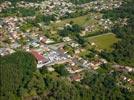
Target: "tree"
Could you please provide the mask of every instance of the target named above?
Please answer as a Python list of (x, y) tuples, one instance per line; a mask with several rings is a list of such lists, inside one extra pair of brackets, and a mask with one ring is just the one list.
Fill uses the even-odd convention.
[(65, 65), (61, 64), (59, 65), (54, 65), (56, 72), (57, 72), (62, 76), (67, 76), (69, 74), (65, 67)]
[(115, 74), (114, 72), (110, 74), (107, 72), (104, 74), (102, 74), (89, 72), (87, 73), (86, 74), (83, 80), (82, 81), (81, 80), (82, 84), (88, 85), (92, 92), (92, 99), (99, 100), (105, 99), (106, 100), (115, 100), (119, 99), (124, 100), (128, 99), (128, 95), (131, 96), (132, 96), (132, 93), (127, 90), (125, 92), (121, 90), (123, 89), (117, 85), (117, 80), (118, 74)]
[(72, 3), (77, 4), (81, 4), (88, 3), (92, 1), (95, 1), (93, 0), (70, 0)]
[(14, 97), (18, 96), (18, 94), (19, 88), (25, 86), (25, 84), (29, 81), (32, 76), (32, 74), (36, 69), (36, 61), (34, 57), (30, 54), (26, 52), (21, 51), (17, 51), (19, 52), (13, 53), (13, 54), (2, 57), (0, 57), (0, 83), (1, 87), (0, 92), (0, 97), (4, 98), (3, 99), (3, 100), (7, 99), (6, 100), (12, 99), (12, 97)]
[(43, 16), (43, 20), (46, 25), (50, 24), (50, 21), (55, 21), (56, 19), (54, 15), (45, 15), (47, 16)]
[(45, 86), (43, 78), (41, 74), (39, 73), (41, 72), (34, 72), (32, 77), (29, 82), (25, 85), (25, 88), (21, 88), (20, 92), (21, 96), (25, 97), (25, 91), (24, 90), (28, 91), (27, 92), (27, 94), (32, 95), (33, 93), (33, 96), (38, 95), (43, 93), (45, 89)]

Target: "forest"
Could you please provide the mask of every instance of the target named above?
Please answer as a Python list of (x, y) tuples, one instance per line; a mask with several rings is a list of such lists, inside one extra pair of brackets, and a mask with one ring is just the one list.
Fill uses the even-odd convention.
[(36, 71), (36, 61), (34, 57), (30, 54), (26, 52), (20, 51), (19, 51), (13, 54), (2, 57), (0, 57), (0, 86), (1, 84), (0, 92), (0, 96), (1, 100), (14, 100), (17, 96), (18, 95), (19, 97), (20, 91), (20, 90), (23, 86), (24, 88), (26, 84), (30, 79), (31, 81), (32, 73)]

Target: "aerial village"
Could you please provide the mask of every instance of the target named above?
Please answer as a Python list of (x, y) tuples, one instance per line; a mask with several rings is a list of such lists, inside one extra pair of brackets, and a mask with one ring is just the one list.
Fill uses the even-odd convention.
[[(55, 70), (53, 66), (53, 65), (58, 64), (64, 64), (68, 67), (66, 67), (67, 70), (70, 74), (68, 78), (69, 80), (74, 81), (80, 81), (83, 77), (83, 71), (86, 70), (91, 70), (89, 69), (95, 70), (99, 68), (102, 64), (104, 64), (108, 63), (105, 59), (101, 58), (97, 59), (89, 60), (82, 58), (82, 57), (78, 55), (85, 50), (85, 49), (80, 46), (80, 44), (73, 40), (69, 37), (65, 37), (61, 39), (61, 42), (58, 42), (53, 39), (49, 36), (49, 37), (44, 34), (43, 33), (38, 27), (34, 27), (30, 29), (27, 29), (25, 32), (20, 29), (23, 24), (28, 22), (26, 21), (29, 20), (34, 20), (35, 16), (20, 17), (16, 16), (9, 16), (11, 17), (6, 17), (0, 18), (0, 55), (3, 56), (8, 55), (15, 52), (17, 50), (24, 50), (31, 53), (36, 59), (38, 64), (37, 63), (37, 68), (39, 69), (44, 68), (44, 67), (53, 72)], [(111, 3), (107, 2), (108, 3), (103, 3), (103, 0), (101, 0), (102, 2), (93, 1), (89, 3), (79, 5), (75, 5), (72, 3), (67, 1), (61, 0), (46, 0), (46, 1), (39, 3), (30, 3), (22, 1), (18, 3), (17, 2), (17, 7), (27, 8), (28, 6), (29, 8), (33, 7), (38, 9), (39, 7), (39, 12), (43, 14), (52, 15), (54, 14), (56, 17), (56, 21), (51, 21), (52, 24), (57, 22), (57, 24), (61, 22), (60, 17), (65, 15), (67, 13), (71, 13), (75, 12), (78, 8), (83, 9), (87, 11), (91, 10), (100, 11), (104, 9), (110, 9), (117, 8), (122, 4), (121, 0), (111, 0)], [(110, 30), (110, 28), (113, 24), (113, 22), (108, 19), (104, 19), (99, 15), (93, 15), (93, 19), (94, 19), (98, 21), (97, 25), (98, 25), (105, 29)], [(86, 33), (93, 32), (97, 26), (93, 25), (86, 25), (85, 24), (84, 29), (81, 33), (82, 36), (85, 36)], [(9, 2), (5, 1), (4, 3), (0, 4), (0, 13), (3, 10), (11, 7), (11, 2)], [(65, 47), (67, 45), (73, 48), (74, 48), (74, 54), (69, 54), (67, 49), (66, 51)], [(126, 67), (120, 66), (116, 65), (118, 66), (113, 66), (119, 69), (124, 68), (129, 71), (134, 71), (134, 69), (130, 69), (130, 68), (126, 69)], [(39, 26), (47, 28), (47, 26), (43, 25), (41, 24), (43, 23), (39, 23), (38, 22)], [(121, 19), (120, 22), (127, 24), (124, 22), (128, 19), (123, 19), (123, 22)], [(96, 45), (92, 41), (91, 46), (92, 46)], [(66, 22), (65, 26), (71, 24), (67, 23)], [(122, 79), (127, 80), (126, 78), (125, 77)], [(97, 53), (95, 56), (98, 57)], [(60, 28), (64, 28), (62, 27), (57, 27)], [(131, 82), (131, 80), (128, 80), (129, 81)]]

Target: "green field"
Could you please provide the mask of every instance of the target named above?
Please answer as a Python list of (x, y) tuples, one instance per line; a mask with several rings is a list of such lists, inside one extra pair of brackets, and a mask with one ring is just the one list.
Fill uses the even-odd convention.
[(112, 49), (112, 45), (118, 41), (119, 39), (115, 36), (116, 35), (112, 33), (109, 33), (101, 35), (90, 37), (88, 38), (90, 43), (95, 43), (97, 49), (105, 49), (111, 51)]
[(94, 24), (98, 21), (93, 18), (90, 18), (101, 14), (97, 13), (92, 13), (92, 15), (90, 14), (78, 17), (74, 18), (64, 19), (66, 20), (60, 20), (62, 21), (55, 23), (53, 23), (49, 26), (54, 30), (55, 30), (59, 27), (63, 27), (65, 24), (70, 22), (71, 21), (72, 21), (76, 24), (81, 25), (79, 26), (88, 25)]
[(55, 23), (52, 25), (57, 26), (63, 26), (65, 24), (70, 22), (71, 21), (72, 21), (77, 24), (81, 25), (85, 23), (88, 16), (89, 15), (84, 15), (86, 16), (75, 17), (77, 18), (71, 18), (63, 20), (62, 19), (59, 23)]

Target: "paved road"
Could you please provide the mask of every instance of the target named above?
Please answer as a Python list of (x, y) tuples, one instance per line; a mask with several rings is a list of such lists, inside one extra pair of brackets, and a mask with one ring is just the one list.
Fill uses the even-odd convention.
[(46, 46), (50, 48), (52, 48), (50, 49), (56, 50), (60, 47), (61, 47), (68, 43), (72, 43), (74, 41), (71, 41), (67, 42), (63, 42), (54, 44), (50, 44)]

